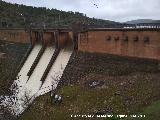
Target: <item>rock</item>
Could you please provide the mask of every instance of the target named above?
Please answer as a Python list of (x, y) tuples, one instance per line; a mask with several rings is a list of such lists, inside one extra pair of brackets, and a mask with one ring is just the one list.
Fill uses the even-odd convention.
[(92, 87), (99, 85), (98, 84), (100, 83), (95, 81), (94, 81), (90, 84), (88, 85)]
[(58, 95), (54, 95), (56, 96), (53, 98), (58, 99)]
[(116, 91), (115, 94), (116, 95), (121, 95), (121, 92), (120, 91)]
[(122, 86), (127, 84), (125, 83), (127, 82), (123, 82), (119, 84)]
[(58, 98), (58, 103), (61, 103), (62, 101), (62, 97), (60, 95)]

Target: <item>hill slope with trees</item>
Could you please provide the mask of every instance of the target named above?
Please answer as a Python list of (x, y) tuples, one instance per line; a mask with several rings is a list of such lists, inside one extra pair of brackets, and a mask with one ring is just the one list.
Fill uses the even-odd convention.
[(118, 23), (113, 21), (99, 19), (91, 18), (87, 17), (86, 14), (81, 13), (77, 12), (67, 11), (69, 12), (62, 11), (55, 9), (50, 9), (43, 7), (37, 7), (21, 5), (17, 4), (13, 4), (5, 2), (0, 0), (0, 27), (27, 27), (31, 25), (34, 26), (45, 26), (49, 27), (62, 26), (69, 26), (73, 23), (77, 21), (78, 21), (84, 24), (94, 26), (113, 26), (120, 23)]

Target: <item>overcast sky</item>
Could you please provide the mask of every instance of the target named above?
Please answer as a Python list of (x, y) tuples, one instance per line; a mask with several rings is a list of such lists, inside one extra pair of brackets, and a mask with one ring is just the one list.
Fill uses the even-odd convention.
[[(87, 16), (92, 17), (99, 18), (121, 22), (127, 21), (135, 19), (160, 19), (160, 0), (5, 0), (3, 1), (9, 2), (27, 5), (32, 6), (37, 6), (51, 8), (55, 8), (59, 10), (70, 11), (76, 11), (87, 14)], [(97, 7), (98, 5), (98, 9)]]

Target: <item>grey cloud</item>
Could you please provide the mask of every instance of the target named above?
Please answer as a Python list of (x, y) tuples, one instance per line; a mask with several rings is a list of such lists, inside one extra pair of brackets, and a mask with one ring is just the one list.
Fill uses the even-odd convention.
[[(121, 22), (133, 19), (160, 19), (160, 0), (14, 0), (14, 2), (18, 3), (22, 3), (28, 5), (40, 6), (44, 6), (50, 8), (55, 8), (60, 10), (71, 11), (77, 11), (85, 13), (90, 17), (94, 17), (99, 18), (112, 20), (119, 21)], [(4, 0), (6, 1), (13, 2), (13, 0)], [(98, 9), (95, 5), (93, 4), (97, 4), (98, 5)]]

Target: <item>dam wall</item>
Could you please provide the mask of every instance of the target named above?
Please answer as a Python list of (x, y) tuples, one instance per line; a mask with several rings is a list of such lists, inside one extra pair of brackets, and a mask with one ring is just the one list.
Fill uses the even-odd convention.
[(87, 31), (83, 31), (79, 33), (78, 38), (78, 50), (81, 51), (95, 53), (102, 53), (113, 54), (123, 56), (135, 57), (142, 58), (146, 58), (151, 59), (160, 60), (160, 29), (88, 29)]
[[(160, 60), (160, 29), (158, 28), (95, 28), (84, 30), (80, 32), (77, 33), (78, 37), (79, 38), (74, 38), (74, 30), (62, 29), (36, 29), (36, 28), (26, 31), (24, 30), (26, 29), (19, 29), (14, 28), (10, 29), (0, 29), (0, 40), (13, 42), (24, 43), (30, 43), (33, 45), (37, 43), (41, 43), (43, 45), (51, 44), (55, 44), (56, 48), (64, 48), (66, 45), (71, 44), (77, 50), (86, 52), (97, 53), (104, 53), (118, 55), (123, 56), (134, 57), (151, 59)], [(77, 47), (74, 46), (79, 46)]]
[(2, 29), (1, 27), (0, 32), (0, 40), (12, 42), (19, 43), (30, 43), (30, 37), (29, 32), (25, 31), (25, 29), (17, 29), (19, 28), (15, 29), (17, 28), (13, 29)]

